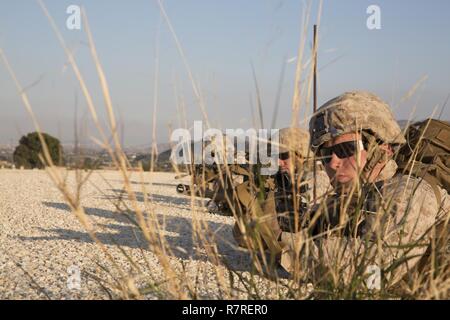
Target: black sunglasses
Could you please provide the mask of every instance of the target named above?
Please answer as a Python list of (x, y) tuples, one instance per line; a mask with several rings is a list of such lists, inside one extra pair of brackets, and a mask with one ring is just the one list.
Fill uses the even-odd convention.
[(290, 156), (289, 152), (282, 152), (284, 153), (279, 153), (278, 158), (281, 160), (286, 160), (290, 158)]
[(318, 155), (320, 156), (322, 163), (326, 164), (330, 162), (332, 158), (332, 154), (334, 154), (340, 159), (347, 158), (353, 156), (356, 152), (358, 143), (361, 143), (360, 148), (363, 149), (363, 146), (360, 140), (355, 141), (350, 141), (344, 142), (334, 145), (330, 147), (321, 147), (318, 151)]

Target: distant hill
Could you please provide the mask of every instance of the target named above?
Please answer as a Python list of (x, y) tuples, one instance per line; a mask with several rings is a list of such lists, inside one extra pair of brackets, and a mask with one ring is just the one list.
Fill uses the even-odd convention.
[(170, 149), (167, 150), (158, 154), (158, 161), (170, 161), (170, 158), (172, 150)]
[(402, 129), (406, 129), (405, 128), (408, 124), (422, 121), (426, 120), (424, 119), (413, 119), (411, 120), (397, 120), (397, 121), (399, 125)]
[[(159, 153), (156, 159), (155, 166), (155, 170), (158, 171), (172, 171), (172, 165), (170, 161), (171, 152), (170, 148)], [(134, 160), (132, 164), (136, 166), (137, 166), (140, 161), (145, 171), (147, 171), (150, 169), (151, 159), (151, 155), (148, 151), (145, 153), (138, 154)]]
[[(152, 151), (152, 146), (150, 145), (142, 145), (140, 146), (135, 146), (125, 147), (124, 150), (125, 152), (134, 153), (150, 153), (151, 149)], [(170, 144), (168, 143), (160, 143), (162, 144), (157, 144), (157, 147), (158, 153), (161, 153), (170, 149)]]
[(407, 125), (409, 121), (410, 120), (399, 120), (397, 121), (401, 129), (404, 129)]

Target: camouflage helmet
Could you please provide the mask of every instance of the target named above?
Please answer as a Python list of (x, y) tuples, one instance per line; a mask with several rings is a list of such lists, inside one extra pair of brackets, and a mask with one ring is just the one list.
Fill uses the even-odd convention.
[(308, 156), (308, 152), (310, 136), (308, 131), (304, 129), (298, 128), (292, 128), (284, 128), (279, 131), (279, 153), (294, 152), (301, 156), (305, 158)]
[(314, 150), (319, 147), (324, 143), (346, 133), (356, 132), (360, 130), (364, 130), (383, 142), (393, 145), (399, 145), (405, 143), (405, 139), (397, 122), (394, 118), (389, 105), (372, 93), (355, 91), (353, 92), (347, 92), (327, 102), (320, 107), (317, 112), (311, 119), (309, 124), (311, 137), (311, 145)]

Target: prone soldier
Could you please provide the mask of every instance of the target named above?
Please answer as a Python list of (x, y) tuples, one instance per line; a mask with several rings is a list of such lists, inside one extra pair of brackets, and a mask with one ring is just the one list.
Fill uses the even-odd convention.
[[(380, 270), (386, 283), (394, 284), (408, 276), (408, 270), (412, 270), (423, 256), (431, 241), (437, 223), (444, 224), (443, 232), (448, 236), (448, 223), (450, 208), (450, 201), (448, 190), (430, 183), (420, 177), (400, 172), (395, 161), (396, 153), (406, 141), (388, 105), (375, 95), (365, 92), (347, 92), (325, 103), (310, 120), (311, 145), (317, 157), (321, 159), (335, 191), (335, 195), (315, 206), (308, 232), (316, 237), (307, 264), (327, 265), (329, 274), (337, 274), (344, 284), (348, 285), (360, 266), (376, 265)], [(293, 265), (291, 260), (299, 257), (297, 247), (281, 265), (293, 272), (301, 264), (297, 259)], [(298, 233), (298, 238), (302, 238), (302, 233)], [(448, 151), (445, 156), (448, 161)]]
[[(310, 208), (313, 203), (312, 182), (313, 184), (311, 153), (309, 149), (309, 132), (299, 128), (284, 128), (279, 131), (279, 171), (273, 176), (267, 177), (262, 185), (250, 178), (236, 188), (237, 202), (235, 206), (235, 211), (236, 222), (233, 229), (233, 235), (239, 246), (249, 249), (252, 253), (257, 252), (263, 255), (268, 251), (273, 265), (278, 263), (286, 245), (283, 240), (285, 233), (293, 231), (295, 221), (301, 219), (302, 208)], [(318, 170), (316, 176), (317, 198), (321, 199), (330, 188), (328, 177), (323, 170)]]

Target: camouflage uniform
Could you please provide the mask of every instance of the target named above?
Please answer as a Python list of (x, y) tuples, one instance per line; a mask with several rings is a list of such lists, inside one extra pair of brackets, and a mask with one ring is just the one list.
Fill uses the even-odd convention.
[[(276, 205), (275, 192), (276, 187), (274, 178), (268, 178), (265, 183), (265, 196), (263, 201), (258, 200), (257, 190), (254, 190), (255, 186), (248, 181), (237, 188), (237, 194), (240, 204), (234, 207), (240, 207), (241, 211), (237, 208), (237, 215), (247, 217), (247, 224), (251, 224), (252, 220), (257, 219), (264, 222), (268, 229), (266, 237), (272, 239), (273, 246), (268, 248), (273, 254), (278, 254), (284, 250), (285, 243), (281, 239), (283, 232), (280, 227)], [(291, 153), (290, 157), (293, 166), (297, 171), (301, 171), (298, 177), (303, 181), (302, 183), (307, 186), (306, 191), (302, 195), (302, 197), (311, 207), (313, 198), (312, 187), (313, 176), (312, 172), (305, 172), (306, 168), (306, 159), (312, 155), (309, 149), (309, 135), (308, 131), (298, 128), (284, 128), (279, 131), (279, 153)], [(326, 192), (330, 190), (329, 178), (323, 170), (317, 170), (316, 178), (317, 182), (317, 187), (316, 194), (318, 198), (322, 197)], [(233, 229), (233, 235), (238, 244), (245, 248), (249, 247), (242, 235), (247, 231), (243, 225), (236, 222)], [(255, 213), (250, 209), (254, 203), (259, 203), (260, 214), (259, 218), (255, 217)], [(267, 248), (267, 240), (264, 247)]]
[[(442, 203), (438, 202), (431, 186), (426, 181), (397, 173), (397, 164), (391, 158), (374, 181), (361, 183), (355, 193), (361, 200), (364, 188), (370, 188), (369, 197), (363, 198), (359, 208), (352, 211), (352, 201), (344, 202), (355, 195), (337, 195), (323, 202), (315, 208), (315, 213), (319, 220), (326, 220), (321, 231), (328, 231), (310, 245), (309, 266), (326, 265), (333, 276), (341, 279), (348, 284), (358, 265), (364, 261), (378, 266), (386, 277), (391, 279), (393, 283), (405, 276), (408, 270), (415, 266), (426, 250), (436, 221), (443, 219), (448, 219), (450, 210), (450, 198), (446, 190), (440, 189)], [(369, 133), (380, 143), (390, 144), (394, 149), (406, 141), (387, 104), (374, 95), (366, 92), (349, 92), (325, 103), (312, 118), (310, 122), (311, 144), (314, 151), (326, 142), (343, 134), (359, 132)], [(381, 151), (375, 146), (374, 152), (369, 151), (366, 166), (361, 170), (365, 174), (384, 158)], [(299, 246), (294, 247), (281, 263), (288, 271), (293, 270), (292, 259), (298, 255)], [(302, 243), (309, 235), (303, 232), (296, 235), (291, 243)], [(342, 197), (341, 206), (329, 206), (337, 197)], [(357, 222), (355, 229), (347, 228), (355, 218)], [(338, 210), (344, 204), (348, 205), (346, 210)], [(330, 232), (334, 228), (337, 232)]]

